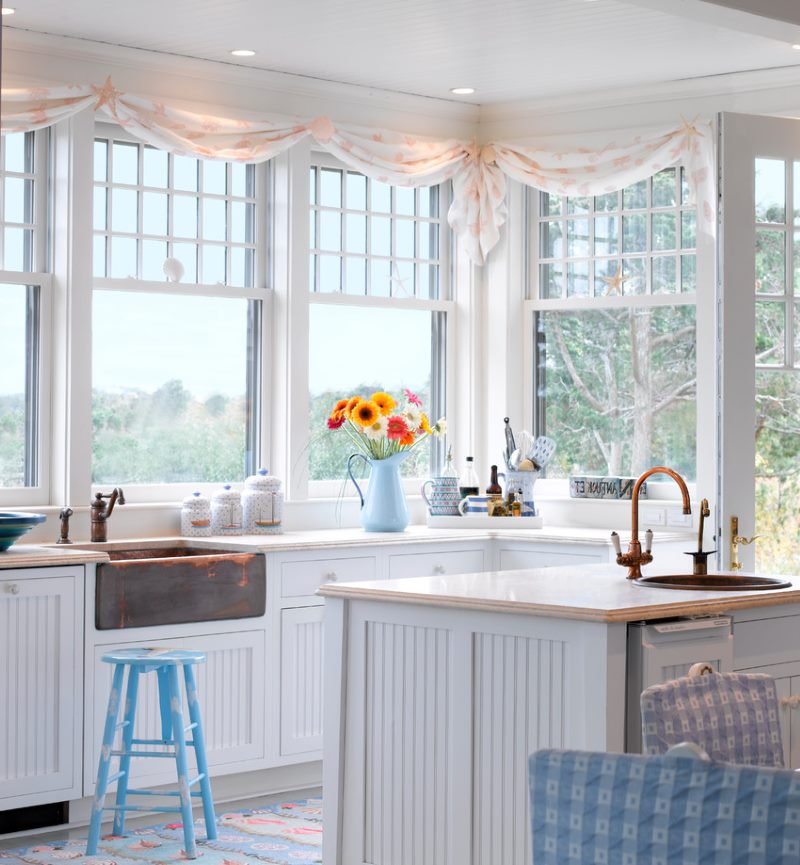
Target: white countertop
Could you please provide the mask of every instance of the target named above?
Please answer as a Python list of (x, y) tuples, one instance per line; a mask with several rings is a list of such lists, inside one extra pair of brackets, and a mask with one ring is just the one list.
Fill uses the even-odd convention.
[(46, 546), (15, 544), (5, 551), (0, 553), (0, 569), (43, 567), (82, 564), (89, 562), (101, 562), (108, 561), (108, 555), (101, 551), (74, 548), (70, 545)]
[[(644, 587), (627, 580), (625, 567), (606, 564), (586, 565), (373, 581), (324, 584), (318, 592), (320, 596), (353, 600), (387, 601), (497, 612), (531, 614), (540, 616), (608, 622), (622, 622), (668, 618), (676, 616), (717, 614), (737, 609), (800, 603), (800, 578), (795, 578), (792, 588), (766, 591), (761, 590), (745, 592), (676, 590)], [(674, 570), (648, 567), (644, 570), (647, 575), (676, 573)]]

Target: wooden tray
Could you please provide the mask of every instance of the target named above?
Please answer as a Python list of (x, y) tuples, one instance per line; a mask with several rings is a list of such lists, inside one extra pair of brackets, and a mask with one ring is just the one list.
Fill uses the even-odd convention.
[(490, 517), (486, 515), (442, 516), (427, 515), (427, 525), (432, 528), (477, 529), (487, 529), (492, 528), (505, 530), (510, 529), (541, 529), (543, 525), (543, 516), (523, 517)]

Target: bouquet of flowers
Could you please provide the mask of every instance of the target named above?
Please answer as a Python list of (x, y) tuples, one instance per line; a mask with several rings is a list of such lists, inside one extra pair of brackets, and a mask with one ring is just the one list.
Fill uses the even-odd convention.
[(446, 420), (441, 418), (431, 425), (427, 416), (422, 410), (422, 403), (418, 396), (408, 389), (404, 389), (404, 401), (402, 406), (388, 393), (379, 391), (366, 398), (358, 395), (338, 400), (327, 421), (328, 429), (344, 429), (361, 453), (373, 460), (385, 459), (398, 453), (411, 450), (430, 435), (443, 436), (446, 430)]

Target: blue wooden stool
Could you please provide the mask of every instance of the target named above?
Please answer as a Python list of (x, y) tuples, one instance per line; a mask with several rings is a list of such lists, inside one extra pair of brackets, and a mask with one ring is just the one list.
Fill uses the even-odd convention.
[[(205, 653), (198, 651), (151, 648), (132, 648), (113, 651), (103, 655), (102, 661), (115, 665), (107, 712), (86, 853), (89, 857), (97, 852), (103, 811), (114, 811), (113, 835), (123, 835), (126, 812), (134, 811), (180, 813), (183, 825), (186, 857), (196, 858), (197, 854), (190, 796), (201, 796), (208, 840), (217, 839), (216, 824), (205, 750), (205, 745), (193, 669), (193, 665), (205, 661)], [(153, 671), (157, 672), (162, 730), (162, 739), (135, 739), (133, 735), (139, 676)], [(179, 791), (171, 792), (128, 788), (131, 757), (156, 758), (175, 758)], [(180, 798), (180, 806), (128, 805), (127, 794), (149, 796), (172, 796)], [(183, 704), (178, 672), (178, 666), (183, 667), (190, 724), (184, 725)], [(198, 776), (190, 780), (188, 772), (187, 746), (194, 746), (198, 772)], [(124, 717), (118, 724), (118, 719), (124, 672), (127, 666), (128, 672)], [(108, 784), (118, 781), (115, 806), (104, 807)], [(133, 746), (173, 746), (171, 751), (133, 750)], [(120, 757), (119, 772), (109, 777), (109, 770), (112, 755)], [(116, 731), (123, 729), (121, 751), (113, 750)], [(189, 789), (198, 782), (201, 789), (194, 791)], [(193, 738), (186, 740), (186, 733), (191, 730)]]

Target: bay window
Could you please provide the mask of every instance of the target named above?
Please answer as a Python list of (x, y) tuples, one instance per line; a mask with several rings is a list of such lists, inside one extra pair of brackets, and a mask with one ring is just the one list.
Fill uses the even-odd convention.
[[(452, 310), (448, 234), (445, 217), (450, 191), (445, 187), (401, 188), (379, 182), (347, 168), (324, 154), (313, 153), (309, 179), (309, 401), (310, 405), (309, 490), (312, 495), (335, 494), (344, 475), (344, 465), (354, 446), (343, 432), (326, 430), (326, 420), (337, 399), (384, 390), (399, 398), (406, 387), (418, 396), (432, 421), (445, 414), (445, 371), (447, 315)], [(433, 438), (403, 463), (402, 472), (405, 478), (426, 478), (442, 458)]]
[(94, 265), (92, 393), (92, 482), (99, 484), (148, 485), (148, 498), (175, 497), (175, 484), (238, 482), (256, 470), (262, 451), (260, 418), (261, 376), (266, 290), (266, 167), (204, 160), (171, 154), (129, 139), (117, 131), (102, 129), (94, 144)]
[(592, 198), (560, 197), (541, 192), (535, 195), (535, 284), (539, 287), (529, 302), (534, 314), (535, 429), (555, 439), (559, 448), (546, 476), (564, 479), (571, 475), (635, 476), (656, 463), (673, 467), (692, 483), (697, 473), (696, 245), (695, 213), (681, 169), (670, 168), (620, 191)]
[(10, 133), (0, 138), (0, 371), (0, 503), (15, 505), (47, 503), (49, 493), (48, 435), (49, 375), (46, 360), (51, 285), (45, 241), (48, 227), (47, 187), (47, 133)]

